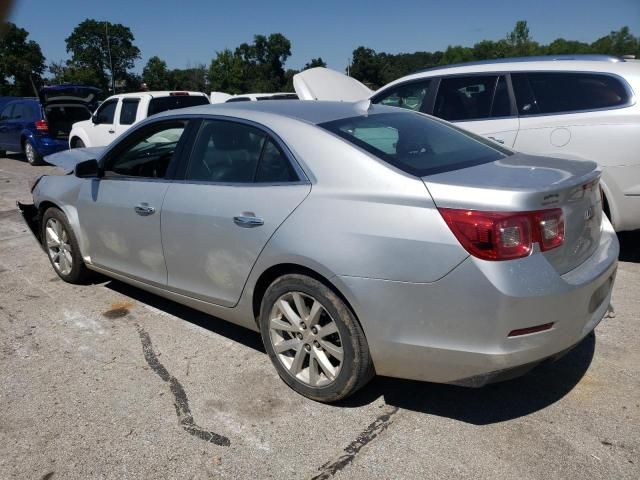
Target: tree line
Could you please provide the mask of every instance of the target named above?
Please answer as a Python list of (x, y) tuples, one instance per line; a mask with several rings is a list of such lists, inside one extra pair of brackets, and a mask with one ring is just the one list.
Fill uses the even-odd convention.
[[(145, 87), (151, 90), (171, 90), (218, 91), (233, 93), (293, 91), (292, 77), (300, 70), (284, 68), (291, 54), (291, 42), (283, 34), (255, 35), (251, 43), (243, 43), (233, 50), (227, 49), (217, 52), (209, 65), (197, 64), (180, 69), (170, 69), (165, 61), (156, 55), (150, 58), (139, 75), (131, 71), (142, 55), (130, 28), (122, 24), (86, 19), (75, 27), (65, 41), (69, 60), (47, 63), (38, 43), (28, 38), (29, 32), (8, 21), (0, 27), (0, 95), (33, 96), (34, 89), (46, 84), (76, 83), (100, 87), (105, 96), (117, 92), (137, 91)], [(532, 39), (526, 21), (518, 21), (512, 31), (500, 40), (483, 40), (470, 47), (453, 45), (442, 51), (420, 51), (394, 54), (381, 52), (362, 46), (356, 48), (346, 69), (348, 74), (375, 89), (395, 79), (420, 69), (461, 62), (518, 56), (576, 54), (634, 55), (640, 59), (640, 38), (633, 35), (627, 26), (589, 43), (559, 38), (545, 46)], [(327, 64), (319, 57), (308, 61), (302, 70)]]

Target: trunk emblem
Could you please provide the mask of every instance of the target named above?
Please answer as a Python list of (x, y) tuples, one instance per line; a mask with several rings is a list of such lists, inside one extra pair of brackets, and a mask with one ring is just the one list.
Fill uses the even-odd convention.
[(594, 216), (594, 208), (591, 206), (585, 210), (584, 217), (585, 221), (587, 221), (591, 220)]

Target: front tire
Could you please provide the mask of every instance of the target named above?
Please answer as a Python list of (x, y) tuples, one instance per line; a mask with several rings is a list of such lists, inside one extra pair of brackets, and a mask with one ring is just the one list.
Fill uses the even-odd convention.
[(84, 143), (81, 139), (77, 138), (72, 142), (72, 148), (85, 148), (85, 144)]
[(44, 164), (42, 157), (37, 151), (30, 141), (26, 140), (24, 146), (24, 153), (28, 163), (34, 166), (38, 166)]
[(373, 375), (373, 367), (366, 339), (359, 323), (347, 305), (335, 292), (314, 278), (298, 274), (289, 274), (276, 279), (268, 288), (262, 300), (259, 320), (261, 333), (265, 348), (280, 377), (295, 391), (311, 399), (322, 402), (334, 402), (348, 397), (368, 382)]
[(74, 284), (81, 284), (86, 282), (90, 277), (90, 272), (85, 265), (81, 255), (77, 240), (65, 214), (59, 209), (52, 207), (45, 211), (42, 221), (42, 239), (43, 245), (52, 266), (60, 278), (66, 282)]

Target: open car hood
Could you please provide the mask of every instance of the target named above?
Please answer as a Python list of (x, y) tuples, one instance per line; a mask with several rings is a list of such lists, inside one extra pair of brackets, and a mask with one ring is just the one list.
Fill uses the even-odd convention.
[(294, 75), (293, 80), (294, 89), (300, 100), (346, 101), (353, 102), (367, 99), (372, 95), (373, 91), (357, 80), (341, 73), (333, 70), (321, 67), (316, 67), (304, 71)]
[(93, 87), (78, 85), (57, 85), (55, 86), (46, 86), (40, 89), (39, 94), (40, 102), (45, 107), (52, 104), (58, 104), (62, 103), (66, 104), (75, 103), (82, 104), (90, 107), (96, 105), (97, 101), (97, 96), (101, 89)]
[(72, 173), (77, 164), (86, 160), (94, 159), (99, 160), (106, 148), (105, 146), (100, 147), (76, 148), (56, 153), (45, 157), (44, 160), (48, 163), (60, 167), (67, 173)]

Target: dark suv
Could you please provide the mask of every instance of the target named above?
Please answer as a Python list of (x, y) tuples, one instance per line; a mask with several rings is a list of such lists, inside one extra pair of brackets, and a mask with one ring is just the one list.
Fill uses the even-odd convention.
[(0, 111), (0, 155), (4, 157), (5, 151), (23, 152), (31, 165), (39, 165), (43, 163), (43, 157), (68, 148), (68, 136), (73, 123), (91, 118), (91, 112), (97, 107), (97, 94), (101, 91), (93, 87), (74, 85), (44, 86), (39, 93), (39, 98), (17, 98), (7, 102)]

